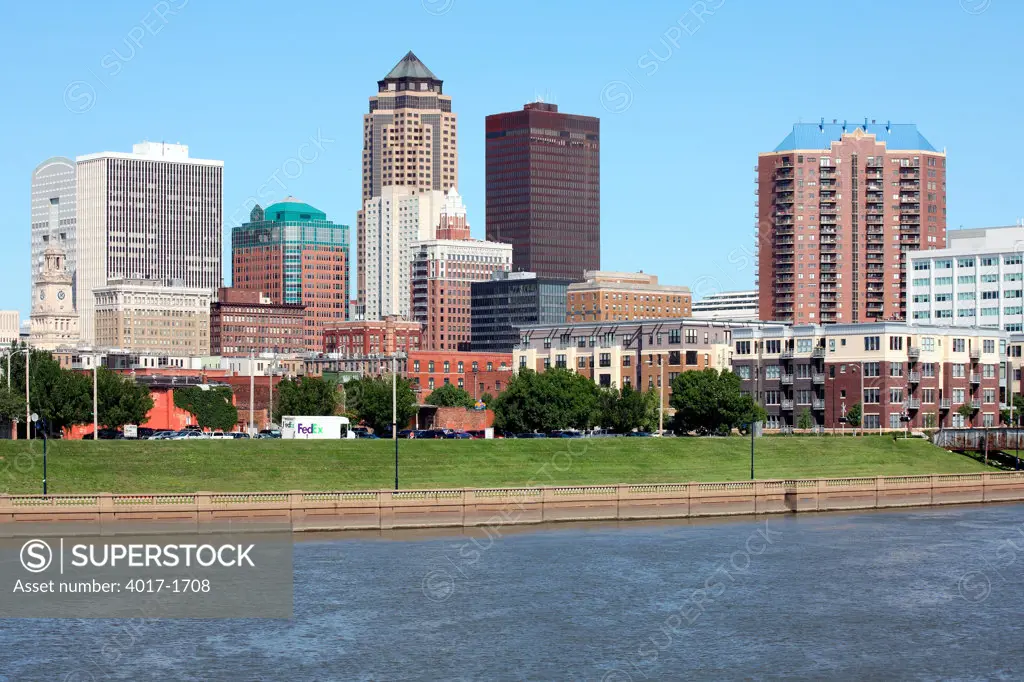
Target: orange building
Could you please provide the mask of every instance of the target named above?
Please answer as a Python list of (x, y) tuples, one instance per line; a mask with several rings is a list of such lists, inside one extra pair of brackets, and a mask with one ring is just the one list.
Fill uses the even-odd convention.
[(388, 316), (381, 320), (354, 320), (333, 325), (325, 329), (323, 335), (323, 353), (337, 353), (346, 357), (357, 357), (373, 355), (392, 355), (396, 352), (408, 352), (419, 350), (421, 346), (421, 327), (419, 323), (406, 321), (397, 316)]

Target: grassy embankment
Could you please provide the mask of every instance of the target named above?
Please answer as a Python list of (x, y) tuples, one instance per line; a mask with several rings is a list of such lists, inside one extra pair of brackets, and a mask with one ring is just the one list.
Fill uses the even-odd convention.
[[(391, 488), (395, 479), (393, 441), (260, 441), (98, 441), (52, 441), (47, 458), (50, 494), (98, 492), (126, 493), (137, 492), (339, 490)], [(748, 480), (749, 476), (749, 440), (740, 437), (714, 438), (451, 441), (400, 441), (401, 488), (412, 488), (611, 483)], [(756, 441), (756, 474), (758, 478), (804, 478), (996, 471), (970, 458), (945, 451), (918, 439), (893, 441), (890, 437), (871, 436), (863, 438), (761, 438)], [(0, 494), (40, 493), (42, 473), (41, 442), (0, 441)]]

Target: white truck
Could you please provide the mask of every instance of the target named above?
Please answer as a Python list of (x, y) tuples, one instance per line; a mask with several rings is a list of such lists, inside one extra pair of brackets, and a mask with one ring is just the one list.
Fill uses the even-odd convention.
[(281, 422), (281, 439), (355, 439), (356, 435), (350, 428), (350, 422), (347, 417), (337, 416), (283, 416)]

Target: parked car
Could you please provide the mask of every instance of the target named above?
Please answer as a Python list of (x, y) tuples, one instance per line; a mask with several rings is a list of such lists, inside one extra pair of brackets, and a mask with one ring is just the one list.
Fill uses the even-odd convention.
[(380, 437), (375, 434), (371, 433), (365, 429), (363, 429), (355, 432), (357, 439), (380, 439)]
[(534, 433), (526, 432), (524, 433), (518, 433), (515, 437), (519, 439), (528, 439), (547, 438), (547, 435), (543, 433)]
[[(406, 429), (399, 431), (398, 436), (400, 438), (408, 439), (416, 437), (415, 435), (416, 431), (412, 429)], [(390, 436), (390, 431), (388, 435)]]
[(251, 439), (248, 433), (238, 431), (240, 432), (231, 432), (228, 436), (233, 439)]
[(471, 434), (465, 431), (450, 431), (445, 433), (444, 438), (449, 439), (472, 439), (473, 437)]
[(628, 433), (627, 432), (626, 437), (651, 437), (652, 435), (651, 433), (643, 431), (632, 431)]
[(209, 434), (196, 430), (185, 430), (177, 432), (171, 439), (174, 440), (208, 439), (210, 438)]
[(581, 432), (573, 430), (555, 430), (549, 434), (551, 438), (581, 438), (584, 436)]
[(172, 438), (176, 433), (175, 431), (171, 430), (159, 430), (148, 436), (147, 440), (167, 440)]
[(281, 438), (281, 434), (280, 430), (276, 429), (264, 429), (259, 431), (259, 435), (266, 438)]
[[(481, 430), (470, 430), (466, 432), (468, 433), (472, 439), (484, 439), (486, 436), (485, 431)], [(497, 432), (495, 432), (494, 437), (496, 438), (498, 437)]]

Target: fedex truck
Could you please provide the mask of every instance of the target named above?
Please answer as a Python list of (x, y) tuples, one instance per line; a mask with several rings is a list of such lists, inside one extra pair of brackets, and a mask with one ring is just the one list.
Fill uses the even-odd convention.
[(349, 418), (340, 416), (283, 416), (281, 423), (281, 438), (286, 439), (354, 439), (356, 434), (351, 431)]

